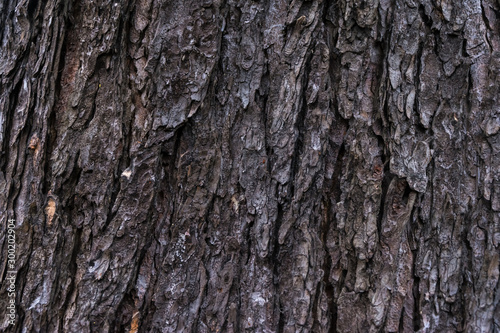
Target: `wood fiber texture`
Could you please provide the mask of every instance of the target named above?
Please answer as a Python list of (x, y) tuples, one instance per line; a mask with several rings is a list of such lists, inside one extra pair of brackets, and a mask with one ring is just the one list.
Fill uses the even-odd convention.
[(17, 319), (14, 327), (0, 316), (0, 331), (14, 332), (500, 332), (500, 2), (496, 0), (303, 0), (172, 0), (94, 0), (7, 0), (0, 2), (0, 251), (0, 311), (7, 307), (6, 284), (7, 218), (16, 219), (17, 253)]

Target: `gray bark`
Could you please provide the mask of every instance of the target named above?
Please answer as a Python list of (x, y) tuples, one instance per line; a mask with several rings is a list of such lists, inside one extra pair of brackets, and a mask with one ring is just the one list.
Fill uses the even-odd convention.
[(132, 0), (66, 1), (8, 0), (0, 2), (0, 135), (1, 311), (7, 307), (6, 219), (16, 219), (17, 255), (17, 317), (15, 326), (0, 316), (0, 330), (11, 332), (500, 332), (499, 247), (500, 243), (500, 2), (493, 0), (372, 0), (172, 1)]

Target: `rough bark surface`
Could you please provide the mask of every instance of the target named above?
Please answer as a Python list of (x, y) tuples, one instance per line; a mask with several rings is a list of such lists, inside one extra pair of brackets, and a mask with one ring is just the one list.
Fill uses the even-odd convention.
[[(277, 0), (263, 1), (213, 0), (162, 1), (144, 0), (81, 0), (69, 1), (7, 0), (0, 2), (0, 158), (1, 278), (6, 281), (6, 220), (16, 219), (17, 251), (17, 319), (15, 327), (0, 317), (0, 331), (12, 332), (500, 332), (499, 246), (500, 242), (500, 2), (495, 0), (366, 0), (326, 1)], [(6, 285), (1, 283), (0, 309), (6, 308)]]

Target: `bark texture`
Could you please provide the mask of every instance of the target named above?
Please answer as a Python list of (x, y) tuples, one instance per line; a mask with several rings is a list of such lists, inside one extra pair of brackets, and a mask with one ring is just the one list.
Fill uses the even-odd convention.
[[(7, 0), (0, 2), (0, 158), (1, 278), (6, 281), (6, 219), (16, 219), (17, 251), (17, 321), (14, 327), (0, 317), (0, 330), (10, 332), (500, 332), (499, 246), (500, 242), (500, 2), (496, 0), (307, 0), (191, 0), (181, 1), (123, 0), (69, 1)], [(7, 308), (6, 285), (1, 283), (0, 308)]]

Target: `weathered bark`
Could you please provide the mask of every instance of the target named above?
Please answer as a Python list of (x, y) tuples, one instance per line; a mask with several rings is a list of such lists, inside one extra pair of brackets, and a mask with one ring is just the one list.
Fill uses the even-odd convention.
[(500, 332), (499, 244), (500, 231), (500, 2), (493, 0), (452, 0), (244, 1), (229, 0), (181, 1), (67, 1), (7, 0), (0, 3), (1, 40), (0, 57), (0, 197), (2, 260), (1, 309), (6, 309), (6, 220), (16, 219), (17, 253), (17, 318), (14, 327), (1, 317), (1, 331), (13, 332)]

